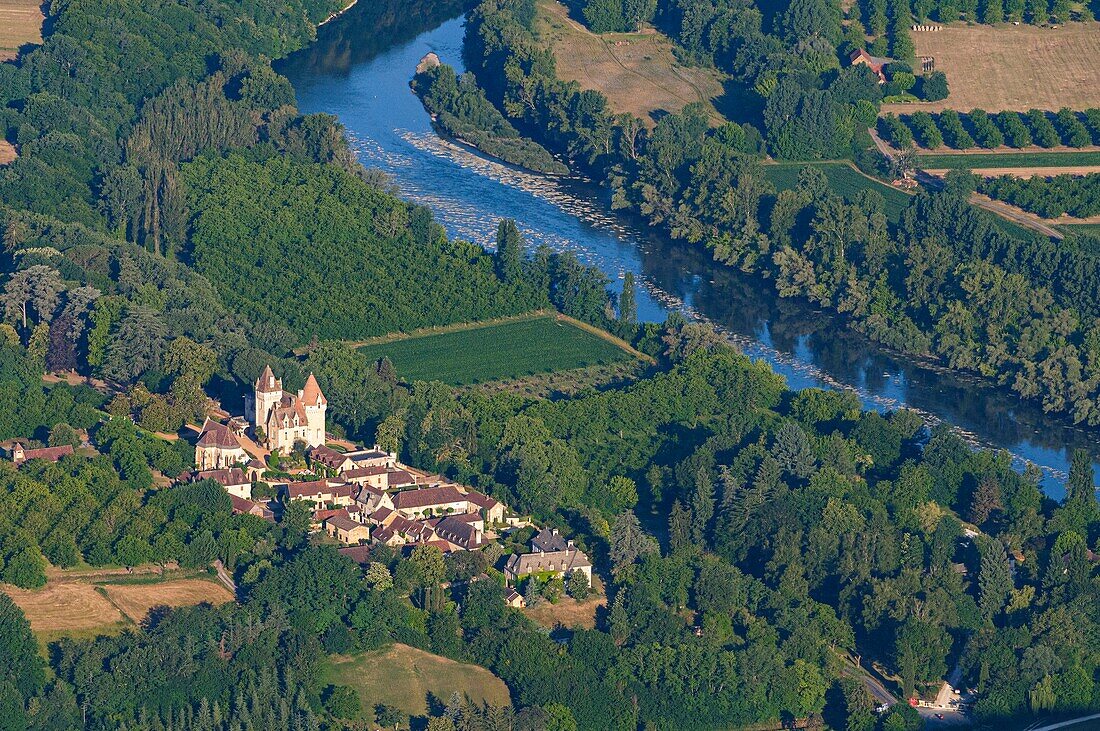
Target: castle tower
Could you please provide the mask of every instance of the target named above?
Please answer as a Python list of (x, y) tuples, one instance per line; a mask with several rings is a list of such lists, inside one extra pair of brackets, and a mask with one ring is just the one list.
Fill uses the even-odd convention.
[(254, 394), (252, 401), (252, 422), (254, 427), (265, 427), (270, 411), (279, 404), (283, 396), (282, 382), (274, 376), (272, 369), (267, 365), (262, 373), (255, 383)]
[(306, 412), (309, 437), (307, 441), (312, 446), (319, 446), (325, 444), (325, 423), (327, 408), (327, 400), (323, 394), (312, 371), (307, 379), (303, 390), (299, 392), (299, 398)]

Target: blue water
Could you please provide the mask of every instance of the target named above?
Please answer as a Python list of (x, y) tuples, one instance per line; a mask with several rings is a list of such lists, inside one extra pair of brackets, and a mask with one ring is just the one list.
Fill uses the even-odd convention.
[(972, 379), (926, 368), (884, 352), (844, 326), (838, 319), (800, 302), (779, 299), (769, 284), (713, 264), (705, 252), (669, 242), (643, 225), (610, 214), (605, 192), (581, 181), (552, 179), (507, 167), (439, 138), (431, 129), (430, 119), (408, 85), (417, 63), (429, 50), (461, 71), (463, 18), (454, 18), (377, 53), (359, 47), (379, 43), (370, 24), (357, 27), (357, 8), (320, 31), (317, 44), (278, 66), (293, 82), (302, 111), (331, 113), (341, 120), (363, 165), (387, 171), (402, 197), (430, 206), (452, 236), (491, 246), (499, 218), (514, 217), (532, 247), (541, 244), (575, 253), (582, 261), (602, 268), (618, 287), (626, 270), (636, 274), (639, 319), (661, 322), (673, 308), (712, 322), (752, 358), (765, 360), (794, 387), (848, 388), (869, 408), (885, 410), (904, 406), (918, 411), (930, 425), (947, 421), (972, 444), (1008, 450), (1019, 469), (1029, 460), (1044, 469), (1043, 490), (1060, 499), (1070, 449), (1081, 446), (1100, 456), (1100, 439), (1095, 431), (1073, 428), (1009, 394)]

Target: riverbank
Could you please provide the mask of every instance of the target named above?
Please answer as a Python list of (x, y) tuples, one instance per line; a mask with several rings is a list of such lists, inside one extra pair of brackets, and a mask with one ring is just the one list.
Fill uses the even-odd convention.
[(976, 379), (900, 357), (844, 326), (836, 314), (776, 296), (771, 282), (714, 262), (704, 247), (675, 244), (627, 212), (610, 213), (608, 192), (578, 179), (556, 179), (517, 170), (440, 138), (432, 129), (430, 118), (408, 86), (409, 71), (429, 50), (451, 59), (461, 59), (463, 24), (458, 9), (420, 29), (413, 39), (411, 26), (383, 51), (348, 42), (353, 37), (372, 42), (379, 36), (355, 24), (384, 18), (362, 3), (340, 23), (327, 26), (323, 40), (280, 65), (280, 71), (292, 79), (302, 110), (334, 114), (343, 122), (361, 163), (387, 172), (404, 198), (429, 207), (450, 235), (476, 242), (492, 242), (500, 217), (516, 219), (531, 248), (542, 246), (573, 253), (584, 263), (599, 266), (614, 282), (632, 271), (638, 286), (638, 317), (643, 322), (660, 322), (676, 309), (709, 321), (753, 359), (767, 362), (794, 390), (810, 387), (852, 390), (866, 409), (912, 408), (930, 423), (948, 423), (973, 445), (1002, 449), (1013, 455), (1018, 468), (1031, 461), (1044, 469), (1043, 487), (1051, 497), (1060, 498), (1070, 450), (1079, 446), (1100, 455), (1097, 432), (1075, 427)]
[(326, 18), (316, 25), (319, 28), (342, 16), (354, 7), (355, 7), (359, 0), (351, 0), (344, 8), (331, 14)]

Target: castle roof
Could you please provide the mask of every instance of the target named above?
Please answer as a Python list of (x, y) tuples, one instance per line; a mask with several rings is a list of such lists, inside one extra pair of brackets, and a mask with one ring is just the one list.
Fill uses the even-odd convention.
[(327, 405), (327, 401), (323, 394), (313, 373), (311, 372), (307, 379), (302, 393), (301, 400), (308, 405)]
[(276, 379), (270, 365), (265, 365), (264, 371), (260, 375), (255, 384), (255, 391), (262, 393), (267, 393), (278, 392), (282, 390), (282, 384), (280, 380)]

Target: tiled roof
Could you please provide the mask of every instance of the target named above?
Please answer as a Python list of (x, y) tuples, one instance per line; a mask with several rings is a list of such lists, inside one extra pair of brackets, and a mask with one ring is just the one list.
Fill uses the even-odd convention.
[(51, 461), (56, 461), (63, 457), (74, 453), (73, 445), (67, 444), (58, 446), (32, 449), (24, 449), (24, 460), (41, 459)]
[(311, 460), (319, 462), (328, 467), (335, 469), (349, 459), (342, 453), (323, 445), (312, 448), (309, 453)]
[(255, 390), (262, 393), (281, 391), (282, 387), (281, 381), (275, 378), (270, 365), (265, 365), (264, 370), (255, 383)]
[(591, 563), (586, 555), (577, 549), (563, 551), (523, 554), (513, 554), (506, 563), (506, 570), (517, 576), (546, 571), (561, 571), (568, 572), (580, 568), (591, 567)]
[(568, 545), (566, 541), (556, 529), (543, 528), (531, 541), (532, 548), (536, 551), (551, 552), (563, 551), (567, 549)]
[(335, 515), (325, 519), (326, 524), (340, 530), (350, 531), (356, 528), (366, 528), (367, 526), (352, 520), (345, 515)]
[(301, 399), (306, 405), (314, 405), (318, 404), (325, 405), (327, 402), (312, 371), (308, 376), (304, 386)]
[(224, 449), (242, 449), (237, 438), (227, 426), (207, 418), (203, 426), (202, 432), (196, 445), (200, 447), (212, 447)]
[(394, 495), (393, 502), (396, 509), (406, 509), (462, 502), (466, 500), (466, 496), (461, 493), (453, 486), (442, 486), (430, 488), (424, 488), (399, 492)]
[(498, 501), (491, 497), (472, 490), (466, 493), (466, 498), (472, 503), (484, 509), (491, 509), (501, 504)]
[(338, 553), (347, 556), (361, 565), (367, 565), (372, 561), (370, 556), (371, 546), (352, 546), (338, 549)]

